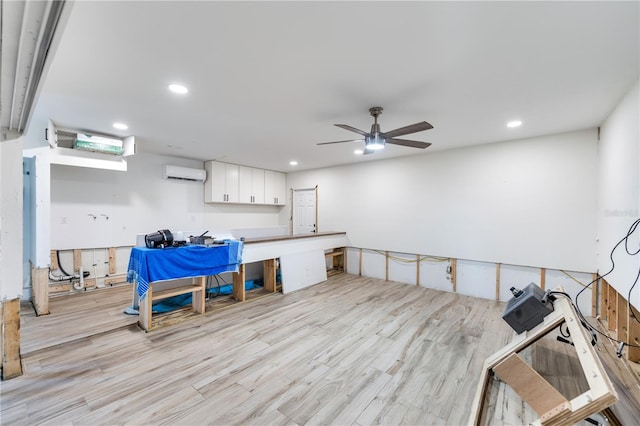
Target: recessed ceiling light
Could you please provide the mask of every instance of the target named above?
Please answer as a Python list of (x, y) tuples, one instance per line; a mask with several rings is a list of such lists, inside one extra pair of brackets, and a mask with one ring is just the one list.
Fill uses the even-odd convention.
[(113, 123), (113, 127), (120, 130), (127, 130), (129, 126), (123, 123), (115, 122), (117, 123)]
[(294, 160), (292, 161), (291, 161), (288, 163), (292, 166), (297, 166), (298, 164), (298, 162)]
[(173, 92), (179, 94), (186, 94), (188, 91), (187, 87), (184, 86), (179, 84), (171, 84), (167, 87)]
[(359, 155), (361, 155), (365, 152), (361, 149), (356, 149), (355, 151), (354, 149), (354, 154)]
[(511, 128), (515, 128), (520, 126), (522, 125), (522, 121), (518, 120), (515, 120), (507, 123), (507, 127)]

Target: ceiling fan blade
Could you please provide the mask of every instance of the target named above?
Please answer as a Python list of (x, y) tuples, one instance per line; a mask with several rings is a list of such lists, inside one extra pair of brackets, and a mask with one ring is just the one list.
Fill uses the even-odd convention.
[(359, 134), (365, 137), (369, 136), (369, 133), (366, 132), (348, 125), (342, 124), (333, 124), (336, 126)]
[(317, 143), (317, 145), (324, 145), (341, 143), (350, 142), (364, 142), (364, 140), (362, 139), (352, 139), (354, 140), (349, 140), (337, 141), (331, 142)]
[(424, 120), (423, 122), (416, 123), (411, 125), (392, 130), (388, 132), (384, 132), (384, 137), (388, 139), (395, 137), (418, 132), (431, 129), (434, 127)]
[(410, 147), (424, 149), (430, 146), (432, 144), (425, 142), (417, 141), (401, 139), (396, 139), (392, 138), (390, 139), (386, 139), (386, 143), (388, 144), (392, 144)]

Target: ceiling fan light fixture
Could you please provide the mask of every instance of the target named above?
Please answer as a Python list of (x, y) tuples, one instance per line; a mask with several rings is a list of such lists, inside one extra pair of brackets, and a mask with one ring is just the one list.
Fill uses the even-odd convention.
[(380, 150), (384, 148), (385, 146), (385, 139), (380, 137), (376, 135), (371, 137), (366, 138), (365, 145), (365, 150)]

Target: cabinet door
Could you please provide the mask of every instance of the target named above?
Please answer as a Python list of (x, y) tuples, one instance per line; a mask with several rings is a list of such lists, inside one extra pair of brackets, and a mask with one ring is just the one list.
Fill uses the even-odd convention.
[(232, 164), (223, 163), (215, 161), (209, 161), (205, 163), (205, 168), (207, 172), (207, 179), (205, 182), (205, 194), (204, 198), (205, 202), (221, 203), (234, 202), (238, 202), (238, 170), (239, 166)]
[(252, 169), (252, 182), (253, 202), (259, 204), (265, 204), (265, 171), (262, 169)]
[(238, 201), (241, 203), (252, 203), (252, 168), (243, 166), (239, 166), (239, 186)]
[(260, 204), (264, 204), (265, 199), (264, 192), (264, 170), (243, 166), (239, 166), (239, 202), (243, 203)]
[(266, 204), (281, 205), (286, 205), (286, 175), (283, 173), (267, 170), (265, 172), (265, 200)]
[(274, 204), (281, 205), (285, 205), (287, 198), (286, 179), (286, 175), (283, 173), (276, 172), (275, 181), (275, 195), (276, 203)]
[(207, 174), (207, 178), (204, 185), (205, 191), (204, 202), (226, 202), (226, 168), (224, 163), (220, 163), (213, 161), (209, 161), (205, 163), (205, 167)]
[(230, 202), (239, 203), (239, 166), (234, 164), (225, 164), (225, 181), (226, 201)]

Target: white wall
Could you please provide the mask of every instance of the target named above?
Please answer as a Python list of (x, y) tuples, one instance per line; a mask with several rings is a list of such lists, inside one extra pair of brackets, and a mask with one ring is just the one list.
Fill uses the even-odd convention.
[(0, 300), (13, 299), (22, 295), (22, 281), (23, 255), (22, 236), (23, 232), (22, 215), (23, 180), (22, 175), (22, 138), (0, 142)]
[[(639, 129), (640, 113), (639, 106), (640, 82), (637, 82), (620, 102), (602, 125), (599, 144), (598, 183), (598, 228), (599, 238), (597, 263), (600, 274), (604, 274), (611, 269), (610, 252), (614, 247), (626, 234), (631, 224), (640, 217), (640, 134)], [(626, 254), (625, 247), (621, 246), (614, 252), (615, 270), (605, 279), (621, 294), (626, 298), (640, 267), (640, 256), (630, 256)], [(631, 303), (640, 308), (640, 291), (637, 286), (632, 294)], [(631, 239), (631, 251), (639, 248), (640, 228)]]
[[(204, 204), (204, 183), (162, 179), (162, 167), (165, 163), (186, 167), (203, 168), (203, 162), (149, 154), (137, 154), (128, 158), (128, 171), (124, 172), (55, 165), (51, 166), (51, 249), (87, 248), (134, 245), (138, 234), (144, 234), (164, 229), (201, 232), (211, 230), (279, 225), (279, 208), (271, 206), (257, 206)], [(90, 214), (98, 217), (93, 219)]]
[(596, 196), (597, 130), (592, 129), (568, 133), (461, 149), (439, 151), (394, 159), (288, 174), (287, 185), (293, 188), (306, 188), (318, 185), (319, 231), (347, 231), (353, 246), (407, 253), (417, 253), (481, 261), (581, 271), (594, 271), (596, 262)]

